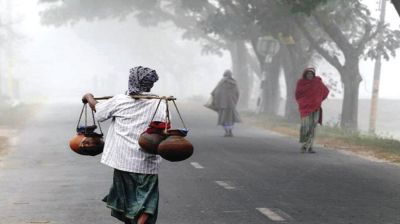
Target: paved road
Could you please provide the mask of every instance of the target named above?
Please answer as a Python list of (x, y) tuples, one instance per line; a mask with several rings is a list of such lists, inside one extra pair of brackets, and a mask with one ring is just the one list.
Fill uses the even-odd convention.
[[(382, 163), (373, 162), (353, 156), (346, 155), (335, 150), (318, 149), (318, 154), (300, 154), (296, 140), (258, 129), (239, 125), (234, 138), (224, 138), (220, 129), (215, 125), (216, 115), (205, 109), (185, 106), (182, 111), (191, 129), (190, 138), (195, 147), (195, 154), (189, 160), (178, 163), (163, 162), (160, 176), (161, 198), (159, 224), (260, 224), (264, 223), (339, 224), (343, 223), (376, 224), (400, 224), (400, 167)], [(69, 149), (67, 143), (73, 133), (79, 106), (52, 106), (44, 107), (41, 113), (20, 132), (19, 143), (6, 157), (0, 158), (0, 224), (40, 223), (63, 224), (84, 224), (88, 223), (109, 224), (118, 222), (109, 216), (109, 212), (101, 200), (111, 185), (112, 170), (100, 164), (99, 157), (85, 157), (74, 154)]]

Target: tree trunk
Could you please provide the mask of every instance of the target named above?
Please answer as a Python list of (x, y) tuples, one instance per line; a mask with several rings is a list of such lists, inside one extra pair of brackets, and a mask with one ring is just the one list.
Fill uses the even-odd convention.
[(284, 70), (286, 87), (286, 97), (285, 114), (285, 118), (291, 121), (296, 121), (299, 117), (298, 105), (295, 99), (295, 92), (297, 81), (300, 77), (302, 71), (306, 68), (310, 58), (309, 54), (302, 52), (298, 52), (302, 49), (297, 48), (293, 45), (287, 45), (283, 58), (285, 66)]
[(286, 96), (285, 111), (285, 118), (291, 121), (297, 120), (299, 116), (298, 107), (297, 103), (294, 96), (295, 96), (295, 92), (296, 84), (297, 80), (294, 74), (295, 72), (291, 69), (286, 67), (285, 70), (285, 81), (287, 89), (286, 90), (287, 98)]
[(244, 41), (236, 41), (231, 45), (230, 49), (232, 64), (232, 71), (234, 77), (237, 81), (240, 93), (238, 105), (238, 110), (248, 110), (249, 106), (250, 97), (252, 81), (248, 71), (247, 56), (247, 50)]
[(357, 130), (358, 126), (358, 107), (359, 89), (359, 85), (362, 80), (359, 71), (358, 64), (358, 58), (349, 65), (345, 65), (341, 71), (339, 71), (342, 76), (342, 82), (344, 86), (344, 94), (342, 107), (341, 122), (341, 127), (346, 130), (353, 131)]
[(262, 92), (260, 106), (260, 112), (270, 115), (277, 115), (279, 107), (280, 99), (281, 96), (280, 91), (279, 78), (281, 65), (280, 60), (280, 56), (276, 55), (273, 59), (271, 63), (267, 64), (264, 64), (264, 70), (263, 68), (264, 79), (261, 84)]

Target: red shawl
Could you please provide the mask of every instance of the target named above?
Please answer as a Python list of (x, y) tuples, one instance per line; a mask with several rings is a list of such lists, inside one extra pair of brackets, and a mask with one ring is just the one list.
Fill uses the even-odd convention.
[(302, 79), (298, 80), (296, 88), (295, 97), (296, 95), (296, 100), (299, 106), (299, 110), (302, 118), (307, 116), (313, 112), (320, 110), (319, 124), (322, 124), (322, 109), (321, 107), (322, 101), (326, 99), (329, 93), (328, 89), (323, 83), (320, 77), (317, 76), (310, 80), (304, 78), (304, 75), (307, 71), (306, 69)]

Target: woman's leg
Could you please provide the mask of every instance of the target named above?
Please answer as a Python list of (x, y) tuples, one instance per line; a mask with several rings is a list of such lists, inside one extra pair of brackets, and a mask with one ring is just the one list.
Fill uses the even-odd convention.
[(147, 221), (149, 217), (149, 214), (145, 213), (143, 213), (139, 216), (137, 224), (145, 224)]
[(229, 125), (228, 128), (228, 132), (230, 137), (233, 137), (233, 131), (232, 133), (233, 127), (233, 125)]
[(228, 125), (224, 124), (223, 126), (225, 133), (224, 137), (225, 135), (225, 137), (229, 136), (229, 129)]
[(308, 151), (309, 143), (310, 124), (310, 116), (309, 116), (302, 118), (301, 122), (300, 135), (300, 143), (302, 144), (301, 147), (301, 152), (303, 153), (307, 151)]
[(223, 125), (225, 132), (225, 137), (232, 137), (233, 135), (232, 131), (233, 129), (233, 125), (229, 124), (225, 124)]
[(312, 147), (313, 147), (314, 142), (315, 138), (316, 130), (319, 120), (320, 116), (320, 112), (319, 110), (313, 113), (313, 123), (312, 136), (312, 140), (310, 150), (309, 152), (311, 153), (315, 153), (315, 152)]
[(301, 122), (300, 137), (300, 141), (302, 144), (301, 151), (302, 153), (307, 152), (314, 153), (313, 149), (312, 149), (315, 137), (315, 130), (318, 122), (319, 116), (319, 111), (317, 111), (312, 113), (308, 116), (303, 118)]

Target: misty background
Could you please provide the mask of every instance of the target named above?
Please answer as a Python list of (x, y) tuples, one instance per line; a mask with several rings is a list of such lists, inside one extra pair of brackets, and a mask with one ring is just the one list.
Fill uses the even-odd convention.
[[(171, 23), (163, 23), (157, 26), (144, 27), (139, 24), (134, 16), (128, 15), (124, 18), (108, 18), (100, 20), (82, 21), (64, 26), (46, 26), (41, 24), (40, 15), (48, 6), (31, 0), (21, 0), (15, 1), (1, 0), (1, 24), (8, 24), (8, 28), (2, 28), (1, 35), (0, 85), (2, 94), (8, 96), (12, 105), (20, 102), (71, 103), (79, 104), (81, 96), (86, 92), (90, 92), (97, 96), (113, 95), (126, 92), (129, 68), (140, 65), (154, 68), (160, 76), (160, 80), (155, 84), (154, 92), (160, 95), (173, 95), (180, 99), (191, 100), (201, 105), (207, 101), (210, 93), (222, 76), (224, 70), (232, 68), (231, 57), (227, 51), (222, 51), (222, 55), (204, 54), (201, 44), (197, 41), (182, 38), (183, 31)], [(399, 71), (400, 57), (387, 61), (383, 59), (377, 129), (379, 133), (400, 138), (398, 115), (400, 111), (400, 89), (397, 85), (400, 81)], [(367, 130), (373, 75), (374, 61), (366, 60), (360, 63), (360, 72), (363, 79), (360, 85), (359, 129)], [(326, 113), (325, 122), (333, 124), (338, 123), (341, 111), (341, 101), (344, 91), (340, 91), (324, 103)], [(316, 66), (318, 75), (324, 73), (323, 79), (328, 82), (327, 77), (339, 81), (339, 73), (325, 61), (321, 60), (309, 66)], [(261, 92), (259, 88), (261, 80), (254, 74), (251, 80), (253, 87), (251, 92), (248, 110), (257, 112), (257, 101)], [(400, 28), (400, 19), (392, 6), (388, 3), (386, 20), (394, 30)], [(378, 1), (364, 1), (375, 17), (378, 17)], [(282, 102), (286, 97), (284, 78), (281, 74), (279, 82)], [(279, 104), (279, 113), (284, 114), (284, 103)], [(302, 69), (297, 74), (301, 75)]]

